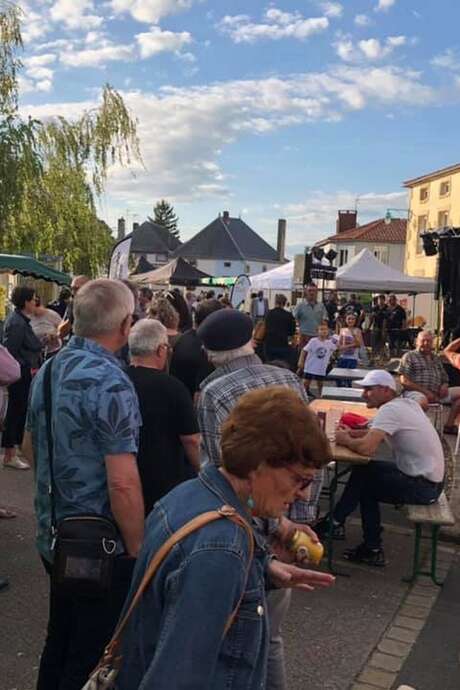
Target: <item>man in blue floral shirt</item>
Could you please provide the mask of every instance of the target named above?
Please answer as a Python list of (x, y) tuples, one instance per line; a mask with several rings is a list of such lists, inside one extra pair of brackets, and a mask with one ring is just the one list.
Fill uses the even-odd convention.
[(133, 567), (143, 536), (144, 507), (136, 460), (138, 433), (141, 422), (136, 394), (132, 385), (113, 354), (126, 344), (135, 306), (131, 291), (120, 282), (103, 279), (89, 282), (79, 290), (74, 306), (74, 335), (68, 345), (39, 371), (32, 389), (24, 450), (36, 469), (36, 486), (35, 505), (38, 525), (37, 546), (46, 569), (50, 574), (53, 557), (50, 532), (51, 506), (48, 488), (50, 479), (44, 396), (44, 369), (51, 364), (53, 460), (55, 490), (54, 499), (57, 521), (71, 515), (95, 514), (113, 519), (119, 530), (118, 554), (115, 560), (111, 589), (106, 597), (91, 600), (63, 593), (50, 577), (50, 613), (47, 638), (41, 660), (37, 690), (75, 690), (80, 689), (97, 662), (113, 630), (128, 590)]

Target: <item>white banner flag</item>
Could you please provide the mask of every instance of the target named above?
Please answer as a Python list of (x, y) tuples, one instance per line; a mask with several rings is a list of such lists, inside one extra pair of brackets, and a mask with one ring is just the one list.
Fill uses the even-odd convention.
[(232, 305), (237, 310), (245, 300), (250, 289), (251, 285), (249, 278), (246, 274), (240, 274), (237, 278), (231, 290), (230, 296), (230, 300)]
[(127, 279), (129, 274), (129, 261), (130, 249), (132, 237), (127, 237), (116, 244), (113, 248), (109, 266), (109, 279)]

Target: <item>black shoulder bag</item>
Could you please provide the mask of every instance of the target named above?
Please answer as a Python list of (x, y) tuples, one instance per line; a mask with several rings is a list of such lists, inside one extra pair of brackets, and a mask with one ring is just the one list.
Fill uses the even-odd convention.
[(111, 583), (113, 564), (117, 546), (118, 531), (114, 523), (108, 518), (93, 514), (85, 514), (70, 516), (57, 522), (55, 497), (56, 491), (54, 472), (54, 447), (52, 429), (52, 396), (51, 373), (52, 373), (53, 358), (45, 365), (44, 378), (44, 395), (49, 467), (49, 493), (51, 508), (51, 549), (54, 553), (52, 577), (61, 590), (71, 594), (93, 597), (102, 597), (108, 592)]

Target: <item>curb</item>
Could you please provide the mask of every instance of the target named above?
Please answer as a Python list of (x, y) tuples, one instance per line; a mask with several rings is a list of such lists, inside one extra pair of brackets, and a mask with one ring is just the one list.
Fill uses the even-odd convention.
[[(442, 588), (434, 584), (429, 578), (420, 577), (417, 581), (409, 588), (393, 619), (379, 641), (363, 667), (351, 685), (349, 690), (391, 690), (396, 682), (399, 672), (410, 653), (412, 648), (425, 624)], [(448, 547), (438, 546), (438, 574), (445, 579), (449, 571), (456, 554), (456, 550)]]

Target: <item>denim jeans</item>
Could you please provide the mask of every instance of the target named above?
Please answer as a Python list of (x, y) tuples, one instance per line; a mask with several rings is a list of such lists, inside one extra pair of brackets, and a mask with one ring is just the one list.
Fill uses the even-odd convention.
[[(355, 369), (358, 364), (358, 360), (351, 358), (345, 358), (339, 357), (336, 367), (340, 368), (351, 369)], [(351, 379), (337, 379), (337, 387), (351, 387)]]
[(41, 658), (37, 686), (37, 690), (80, 690), (97, 664), (105, 646), (111, 637), (128, 592), (135, 560), (130, 558), (120, 557), (115, 559), (111, 589), (107, 597), (97, 599), (63, 594), (51, 579), (51, 565), (43, 560), (44, 566), (50, 578), (49, 618), (45, 645)]
[(267, 676), (265, 690), (287, 690), (287, 682), (284, 649), (284, 645), (281, 633), (281, 626), (288, 611), (291, 599), (291, 589), (270, 590), (267, 595), (267, 602), (270, 627), (269, 656), (268, 654)]
[(333, 517), (337, 522), (342, 523), (360, 505), (364, 542), (369, 548), (375, 549), (381, 547), (381, 520), (379, 502), (394, 504), (429, 504), (435, 502), (442, 491), (442, 483), (437, 483), (430, 482), (422, 477), (411, 477), (403, 473), (391, 462), (372, 460), (367, 465), (354, 467), (343, 493), (334, 510)]

